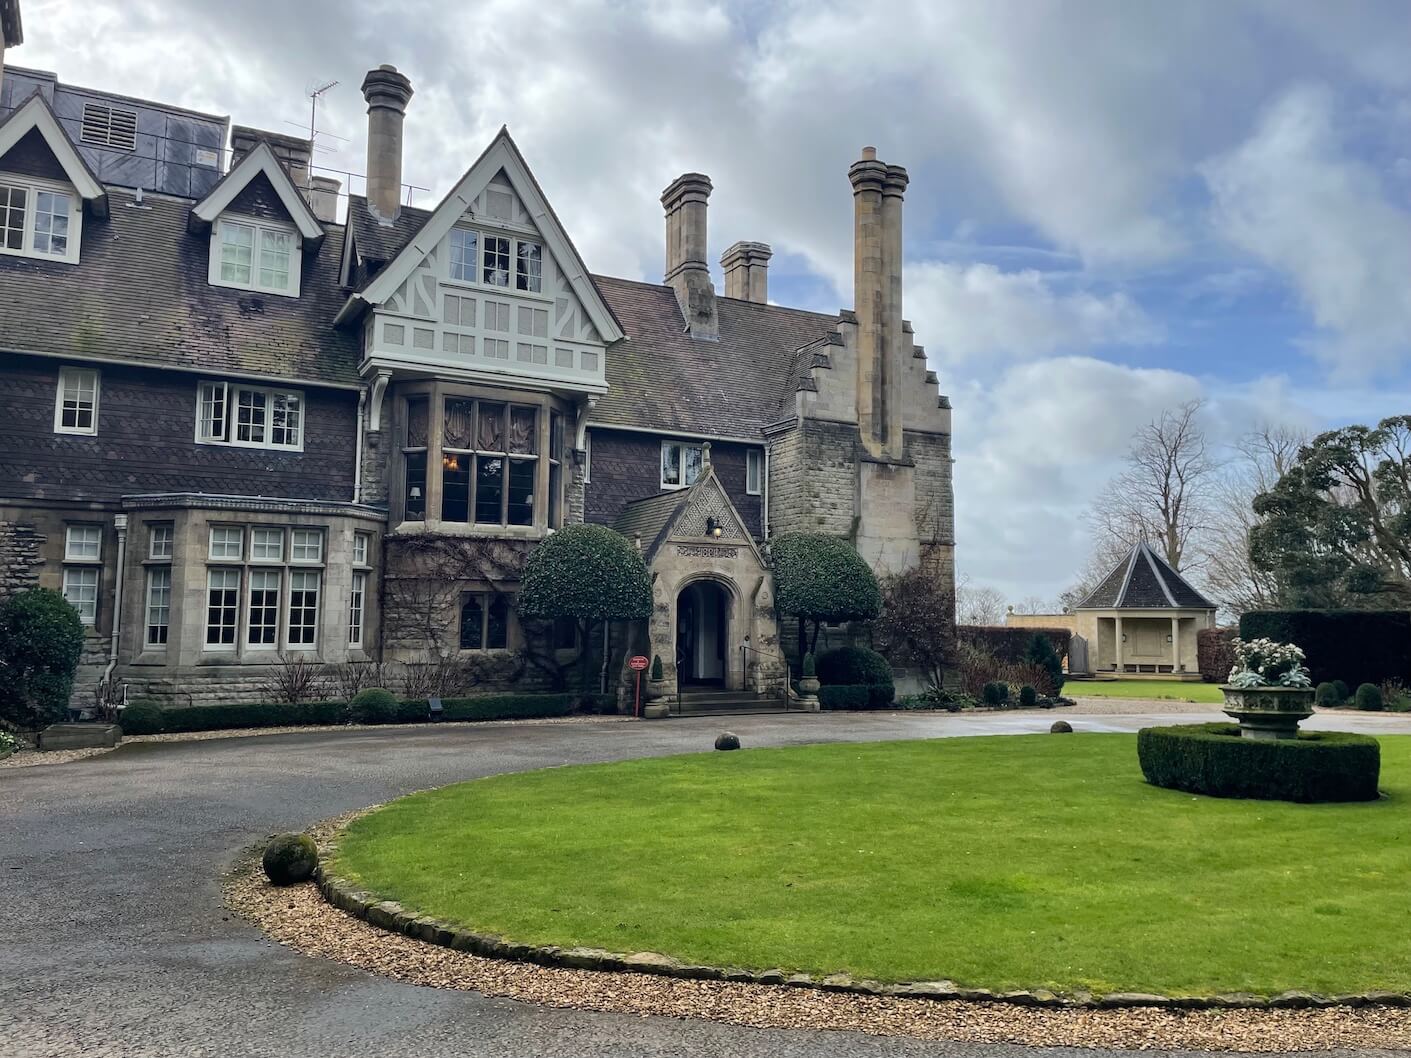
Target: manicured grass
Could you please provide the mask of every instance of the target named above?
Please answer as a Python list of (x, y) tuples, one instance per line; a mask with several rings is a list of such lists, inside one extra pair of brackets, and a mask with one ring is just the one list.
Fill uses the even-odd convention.
[(1381, 802), (1313, 806), (1200, 797), (1145, 785), (1139, 772), (1134, 735), (1080, 734), (973, 738), (716, 753), (540, 771), (470, 782), (397, 800), (353, 824), (342, 841), (335, 870), (410, 908), (522, 941), (661, 952), (714, 965), (848, 973), (883, 980), (951, 979), (974, 986), (1206, 993), (1216, 991), (1411, 989), (1411, 950), (1402, 927), (1411, 868), (1411, 736), (1384, 738)]
[(1218, 685), (1206, 683), (1152, 680), (1083, 680), (1066, 682), (1062, 693), (1068, 697), (1093, 697), (1185, 701), (1201, 703), (1222, 704), (1224, 700)]

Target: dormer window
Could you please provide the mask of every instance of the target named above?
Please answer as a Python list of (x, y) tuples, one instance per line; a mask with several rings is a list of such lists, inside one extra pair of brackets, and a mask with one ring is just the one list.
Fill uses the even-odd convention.
[(214, 225), (211, 255), (210, 282), (215, 285), (235, 287), (283, 296), (298, 297), (300, 281), (300, 245), (297, 233), (290, 228), (252, 220), (222, 218)]
[(0, 253), (77, 263), (81, 216), (76, 195), (59, 187), (15, 178), (6, 174), (0, 176)]

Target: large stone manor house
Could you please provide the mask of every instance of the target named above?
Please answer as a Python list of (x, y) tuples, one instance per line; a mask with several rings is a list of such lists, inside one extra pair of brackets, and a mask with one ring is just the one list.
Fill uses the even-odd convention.
[(747, 690), (783, 647), (766, 560), (770, 538), (796, 529), (844, 534), (879, 572), (925, 563), (952, 578), (951, 407), (902, 313), (902, 208), (908, 173), (867, 149), (839, 180), (837, 224), (846, 224), (844, 178), (851, 183), (856, 254), (854, 306), (829, 316), (769, 302), (769, 245), (739, 240), (722, 253), (723, 294), (712, 283), (707, 176), (682, 174), (664, 188), (665, 270), (658, 283), (593, 274), (507, 131), (500, 131), (432, 210), (403, 205), (402, 130), (414, 89), (392, 66), (367, 72), (368, 148), (365, 196), (315, 172), (309, 141), (169, 105), (63, 84), (52, 74), (9, 66), (0, 85), (0, 595), (35, 583), (63, 592), (90, 630), (80, 693), (111, 677), (136, 694), (180, 702), (257, 698), (272, 668), (295, 656), (318, 662), (479, 660), (486, 685), (531, 680), (519, 658), (536, 636), (560, 659), (582, 648), (571, 627), (528, 629), (515, 612), (516, 571), (536, 540), (581, 519), (614, 527), (639, 546), (654, 578), (655, 615), (638, 630), (618, 630), (603, 670), (618, 674), (629, 650), (660, 654), (673, 680)]

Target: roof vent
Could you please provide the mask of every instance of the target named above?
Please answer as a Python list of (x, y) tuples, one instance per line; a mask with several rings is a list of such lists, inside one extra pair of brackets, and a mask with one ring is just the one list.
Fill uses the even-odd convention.
[(129, 151), (134, 150), (136, 145), (137, 123), (137, 112), (95, 103), (84, 103), (80, 131), (80, 139), (85, 144)]

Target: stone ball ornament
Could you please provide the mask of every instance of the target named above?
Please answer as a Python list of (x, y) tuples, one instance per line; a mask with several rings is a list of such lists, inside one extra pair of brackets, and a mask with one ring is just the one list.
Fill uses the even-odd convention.
[(722, 732), (716, 737), (714, 745), (715, 749), (721, 751), (726, 751), (739, 750), (741, 746), (740, 740), (737, 735), (729, 732)]
[(1049, 731), (1054, 734), (1073, 733), (1073, 728), (1066, 720), (1058, 720), (1051, 725)]
[(267, 876), (275, 886), (284, 886), (297, 884), (307, 881), (312, 877), (319, 862), (318, 851), (313, 839), (306, 834), (287, 833), (276, 835), (267, 845), (262, 856), (262, 866)]

